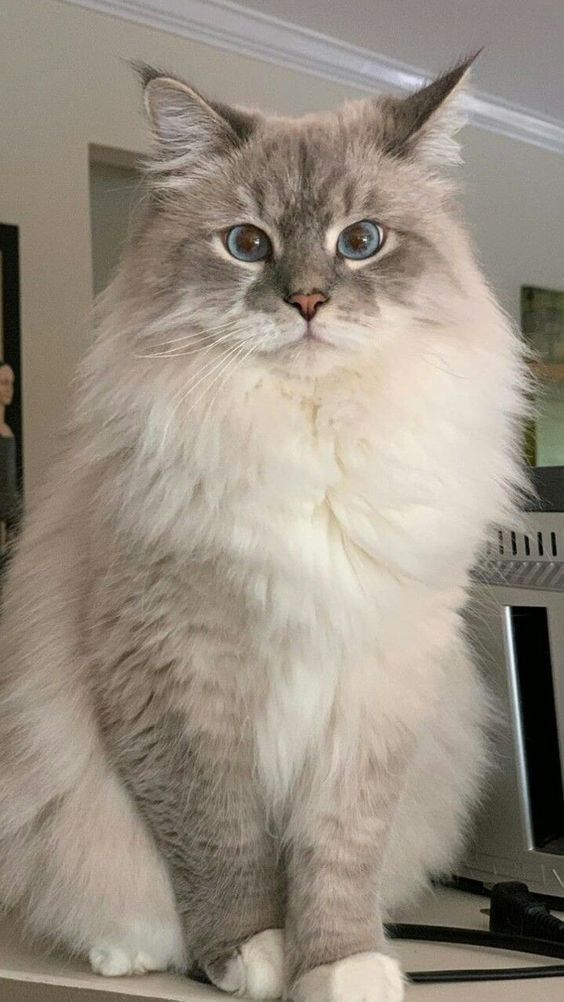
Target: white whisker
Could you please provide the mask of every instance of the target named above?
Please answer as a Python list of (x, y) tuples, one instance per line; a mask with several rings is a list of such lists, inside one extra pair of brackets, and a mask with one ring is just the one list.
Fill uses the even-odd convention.
[(218, 325), (203, 328), (199, 328), (188, 331), (178, 337), (165, 339), (159, 343), (159, 345), (172, 344), (180, 341), (189, 340), (195, 337), (200, 337), (222, 332), (227, 329), (237, 326), (237, 321), (232, 320)]
[(231, 356), (238, 351), (241, 346), (242, 342), (237, 342), (234, 346), (228, 348), (219, 360), (214, 358), (205, 366), (203, 372), (198, 371), (193, 378), (188, 382), (187, 387), (181, 387), (181, 397), (174, 403), (172, 411), (166, 423), (163, 433), (162, 445), (164, 446), (170, 425), (177, 411), (182, 405), (187, 398), (198, 386), (224, 363), (225, 359)]
[[(174, 313), (169, 315), (166, 321), (156, 322), (146, 328), (144, 336), (176, 330), (191, 323), (191, 315), (184, 310), (179, 310)], [(203, 334), (220, 332), (225, 329), (233, 325), (237, 326), (241, 322), (241, 318), (237, 319), (235, 317), (229, 320), (225, 320), (221, 323), (216, 325), (194, 330), (186, 331), (178, 338), (166, 338), (160, 341), (159, 344), (173, 343), (177, 340), (181, 340)]]
[(202, 351), (202, 353), (206, 352), (215, 345), (219, 345), (237, 335), (238, 331), (235, 329), (227, 332), (219, 338), (213, 336), (203, 337), (197, 345), (190, 345), (190, 347), (185, 349), (181, 346), (164, 352), (152, 352), (141, 354), (137, 354), (133, 357), (140, 358), (175, 358), (184, 357)]
[(214, 378), (211, 382), (194, 402), (185, 416), (185, 418), (189, 416), (202, 398), (211, 388), (221, 376), (223, 376), (215, 394), (208, 404), (202, 418), (202, 424), (206, 419), (208, 414), (213, 404), (216, 400), (229, 375), (238, 364), (239, 362), (243, 362), (254, 350), (254, 344), (243, 354), (245, 342), (239, 343), (240, 352), (230, 357), (224, 367)]

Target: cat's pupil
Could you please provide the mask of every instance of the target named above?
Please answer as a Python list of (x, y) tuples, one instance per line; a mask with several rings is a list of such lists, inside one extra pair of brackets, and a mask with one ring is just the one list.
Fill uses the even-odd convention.
[(237, 244), (239, 249), (248, 254), (252, 254), (254, 250), (260, 247), (261, 242), (261, 238), (258, 232), (249, 228), (244, 228), (239, 234), (237, 238)]
[(348, 233), (348, 242), (352, 249), (356, 251), (362, 251), (369, 243), (369, 235), (361, 226), (356, 226)]

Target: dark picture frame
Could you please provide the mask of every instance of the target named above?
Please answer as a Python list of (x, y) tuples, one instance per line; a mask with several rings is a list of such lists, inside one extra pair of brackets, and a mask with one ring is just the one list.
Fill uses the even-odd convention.
[(23, 465), (23, 427), (22, 404), (20, 284), (19, 247), (19, 228), (15, 225), (0, 223), (0, 358), (10, 365), (14, 372), (15, 378), (14, 397), (8, 412), (8, 421), (16, 440), (16, 457), (19, 489), (22, 493), (24, 480)]

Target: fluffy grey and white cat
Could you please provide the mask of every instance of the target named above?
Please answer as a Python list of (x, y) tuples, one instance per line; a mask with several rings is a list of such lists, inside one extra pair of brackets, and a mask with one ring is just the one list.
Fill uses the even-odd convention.
[(208, 101), (181, 81), (144, 69), (145, 100), (156, 138), (145, 208), (115, 280), (99, 307), (98, 335), (81, 370), (63, 454), (26, 526), (11, 568), (2, 627), (3, 698), (0, 721), (0, 898), (21, 909), (31, 929), (89, 957), (94, 970), (109, 975), (172, 968), (200, 972), (225, 991), (262, 999), (284, 994), (297, 1002), (398, 1002), (403, 996), (402, 975), (386, 944), (381, 921), (454, 862), (486, 759), (482, 734), (487, 703), (467, 646), (461, 618), (472, 565), (492, 524), (509, 517), (522, 477), (517, 459), (525, 380), (520, 344), (480, 275), (453, 203), (453, 186), (441, 164), (455, 159), (453, 95), (468, 68), (465, 63), (406, 99), (377, 97), (297, 120), (271, 118)]

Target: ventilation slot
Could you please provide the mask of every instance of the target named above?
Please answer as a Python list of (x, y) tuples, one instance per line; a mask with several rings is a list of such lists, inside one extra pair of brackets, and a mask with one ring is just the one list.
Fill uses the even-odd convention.
[(506, 561), (524, 560), (539, 561), (548, 563), (554, 561), (564, 561), (564, 538), (561, 544), (558, 530), (539, 530), (528, 534), (508, 529), (498, 529), (495, 536), (487, 543), (487, 554), (494, 559)]

